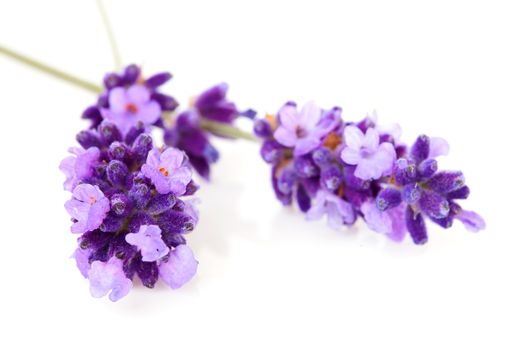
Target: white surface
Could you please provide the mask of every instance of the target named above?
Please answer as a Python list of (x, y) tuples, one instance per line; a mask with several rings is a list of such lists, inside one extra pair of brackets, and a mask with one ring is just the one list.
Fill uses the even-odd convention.
[[(398, 246), (360, 225), (341, 232), (331, 231), (323, 222), (306, 223), (298, 212), (281, 208), (272, 195), (268, 168), (259, 158), (255, 144), (219, 142), (222, 159), (213, 169), (213, 182), (200, 190), (202, 220), (188, 240), (200, 262), (198, 276), (181, 290), (134, 288), (129, 296), (117, 303), (89, 297), (88, 285), (69, 258), (77, 239), (69, 233), (69, 219), (62, 205), (67, 198), (57, 166), (84, 123), (78, 118), (81, 111), (94, 100), (94, 96), (0, 57), (1, 170), (0, 349), (36, 348), (115, 349), (315, 348), (448, 349), (453, 348), (524, 349), (524, 297), (523, 156), (525, 72), (523, 1), (372, 1), (353, 3), (346, 1), (257, 1), (154, 1), (140, 2), (107, 0), (107, 6), (125, 61), (143, 64), (147, 73), (168, 69), (175, 75), (167, 90), (183, 101), (207, 86), (223, 80), (230, 82), (232, 98), (242, 107), (250, 106), (261, 112), (274, 112), (286, 99), (315, 100), (324, 107), (340, 104), (347, 119), (357, 119), (376, 108), (382, 123), (398, 122), (404, 127), (404, 139), (409, 143), (420, 133), (447, 138), (452, 150), (442, 167), (463, 169), (473, 193), (465, 206), (484, 214), (489, 229), (474, 235), (458, 224), (448, 232), (432, 226), (429, 244), (419, 248), (408, 241)], [(0, 1), (0, 43), (95, 81), (113, 67), (111, 53), (93, 1), (39, 1)]]

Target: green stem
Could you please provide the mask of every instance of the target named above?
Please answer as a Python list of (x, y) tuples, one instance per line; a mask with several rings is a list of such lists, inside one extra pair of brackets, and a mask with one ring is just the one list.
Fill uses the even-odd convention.
[(213, 133), (221, 136), (228, 137), (236, 139), (243, 139), (254, 142), (260, 141), (253, 135), (242, 130), (227, 124), (222, 123), (208, 120), (201, 118), (200, 125), (203, 129)]
[(111, 26), (109, 18), (106, 11), (102, 0), (97, 0), (97, 6), (103, 23), (108, 37), (112, 52), (117, 72), (122, 68), (122, 62), (115, 37)]
[(0, 45), (0, 53), (1, 53), (11, 58), (55, 77), (71, 83), (77, 86), (98, 94), (102, 92), (102, 88), (97, 85), (79, 78), (55, 68), (38, 61), (9, 49)]

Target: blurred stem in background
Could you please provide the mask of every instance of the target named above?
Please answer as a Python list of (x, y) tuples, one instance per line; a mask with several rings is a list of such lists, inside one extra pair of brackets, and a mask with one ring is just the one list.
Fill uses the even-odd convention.
[(104, 26), (108, 37), (111, 48), (116, 69), (118, 71), (122, 69), (122, 61), (114, 34), (110, 22), (109, 17), (108, 17), (102, 0), (96, 0), (98, 9)]
[[(11, 58), (57, 78), (70, 83), (91, 92), (98, 94), (103, 93), (103, 88), (100, 86), (72, 75), (56, 68), (43, 63), (39, 61), (19, 53), (0, 45), (0, 53)], [(201, 119), (201, 126), (203, 129), (218, 135), (235, 139), (243, 139), (251, 141), (257, 141), (257, 138), (251, 134), (235, 127), (222, 123)]]

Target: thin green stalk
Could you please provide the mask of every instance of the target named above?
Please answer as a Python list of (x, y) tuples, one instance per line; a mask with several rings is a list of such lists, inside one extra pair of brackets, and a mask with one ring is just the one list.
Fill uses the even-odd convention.
[(102, 0), (97, 0), (97, 6), (102, 20), (109, 40), (114, 60), (117, 72), (122, 68), (122, 61), (121, 56), (119, 52), (117, 44), (110, 22), (109, 18), (106, 11)]
[(9, 49), (0, 45), (0, 53), (20, 62), (28, 65), (36, 69), (63, 80), (90, 91), (98, 94), (102, 92), (102, 88), (97, 85), (82, 79), (60, 70), (50, 66), (31, 58)]
[(208, 120), (204, 119), (201, 119), (200, 124), (203, 129), (213, 133), (219, 135), (236, 139), (243, 139), (254, 142), (260, 141), (253, 135), (242, 130), (227, 124), (222, 123)]

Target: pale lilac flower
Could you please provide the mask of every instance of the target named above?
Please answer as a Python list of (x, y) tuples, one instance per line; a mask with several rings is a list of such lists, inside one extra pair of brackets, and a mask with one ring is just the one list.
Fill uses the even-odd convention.
[(123, 261), (115, 257), (111, 257), (108, 262), (94, 261), (91, 265), (91, 267), (88, 273), (88, 278), (90, 282), (90, 291), (92, 296), (98, 298), (105, 296), (106, 294), (110, 292), (109, 299), (114, 302), (120, 299), (128, 294), (132, 286), (132, 281), (126, 277), (123, 271)]
[(73, 191), (73, 198), (65, 203), (65, 207), (68, 212), (76, 221), (71, 228), (71, 233), (83, 233), (97, 229), (102, 223), (110, 209), (109, 199), (105, 197), (103, 192), (98, 188), (100, 187), (87, 184), (79, 184)]
[(326, 214), (328, 218), (328, 223), (331, 227), (336, 229), (345, 224), (352, 224), (356, 218), (352, 205), (329, 191), (319, 190), (317, 193), (312, 206), (306, 214), (307, 220), (318, 220)]
[(455, 218), (456, 218), (462, 222), (467, 230), (474, 232), (477, 232), (486, 228), (486, 224), (484, 220), (480, 215), (476, 213), (471, 211), (461, 210)]
[(115, 124), (124, 136), (125, 136), (132, 127), (136, 127), (138, 123), (142, 123), (147, 126), (156, 122), (161, 115), (161, 107), (158, 102), (151, 99), (151, 93), (146, 86), (136, 84), (128, 88), (120, 87), (113, 88), (109, 93), (109, 108), (101, 109), (102, 116), (107, 120)]
[(147, 262), (152, 262), (157, 260), (169, 253), (169, 249), (162, 239), (161, 230), (158, 225), (141, 225), (137, 233), (128, 233), (125, 237), (126, 242), (137, 247), (140, 251), (142, 256), (142, 261)]
[(379, 210), (375, 201), (371, 200), (363, 203), (361, 206), (361, 211), (368, 226), (372, 230), (384, 234), (392, 240), (398, 242), (403, 240), (407, 231), (405, 223), (405, 215), (406, 205), (399, 205), (394, 208), (384, 211)]
[(77, 267), (83, 276), (86, 278), (88, 277), (88, 272), (90, 268), (89, 257), (89, 251), (86, 249), (77, 248), (73, 254), (72, 258), (75, 258)]
[(73, 156), (66, 157), (61, 163), (59, 167), (62, 172), (66, 175), (66, 180), (64, 183), (64, 190), (71, 191), (77, 186), (79, 182), (92, 176), (94, 168), (99, 159), (100, 153), (99, 149), (95, 147), (91, 147), (86, 150), (77, 147), (73, 147), (68, 150)]
[(430, 141), (429, 146), (429, 154), (428, 158), (435, 158), (439, 156), (444, 156), (448, 155), (449, 151), (449, 146), (448, 142), (444, 139), (439, 137), (433, 137), (428, 141)]
[(149, 151), (146, 162), (142, 167), (142, 171), (153, 183), (159, 193), (164, 194), (172, 192), (176, 195), (183, 195), (186, 191), (186, 187), (191, 179), (191, 171), (188, 166), (185, 165), (185, 154), (179, 150), (170, 147), (161, 152), (155, 148)]
[(323, 123), (322, 116), (322, 110), (312, 102), (308, 102), (299, 113), (296, 106), (297, 105), (289, 103), (282, 107), (278, 114), (279, 116), (280, 125), (277, 129), (274, 134), (275, 139), (283, 146), (294, 148), (294, 155), (298, 156), (303, 155), (313, 150), (321, 144), (321, 138), (327, 134), (336, 125), (328, 121)]
[(198, 262), (194, 257), (192, 251), (186, 244), (176, 246), (170, 253), (168, 259), (159, 265), (159, 274), (163, 281), (173, 289), (177, 289), (189, 281), (195, 274), (198, 266)]
[(374, 128), (368, 128), (365, 135), (358, 127), (352, 125), (346, 127), (344, 131), (344, 136), (346, 145), (341, 154), (341, 159), (347, 164), (352, 165), (356, 165), (355, 176), (363, 180), (378, 179), (383, 176), (390, 174), (396, 157), (396, 153), (392, 144), (388, 142), (379, 143), (379, 133)]

